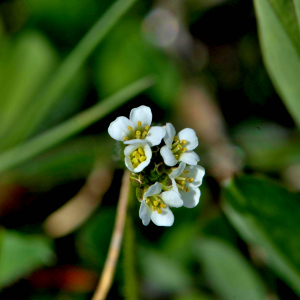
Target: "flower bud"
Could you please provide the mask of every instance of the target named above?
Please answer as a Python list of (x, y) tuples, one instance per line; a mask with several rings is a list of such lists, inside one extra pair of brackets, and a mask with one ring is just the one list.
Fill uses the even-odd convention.
[(158, 175), (162, 175), (163, 174), (165, 170), (165, 166), (163, 162), (159, 162), (161, 163), (155, 164), (155, 168)]
[(144, 185), (145, 183), (145, 179), (143, 175), (141, 174), (143, 173), (135, 173), (131, 172), (130, 175), (130, 181), (132, 185), (136, 187), (140, 187)]
[(167, 174), (163, 174), (165, 175), (160, 176), (159, 181), (161, 183), (162, 187), (162, 189), (166, 191), (171, 189), (172, 187), (172, 181)]
[(136, 187), (136, 196), (139, 201), (142, 201), (143, 199), (144, 193), (144, 189), (142, 188)]

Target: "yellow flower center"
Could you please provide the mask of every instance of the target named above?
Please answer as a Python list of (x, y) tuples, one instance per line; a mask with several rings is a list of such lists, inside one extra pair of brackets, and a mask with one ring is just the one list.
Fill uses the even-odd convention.
[(141, 163), (146, 160), (146, 157), (144, 152), (142, 148), (139, 148), (133, 152), (130, 156), (133, 167), (135, 168)]
[(189, 188), (185, 186), (187, 182), (188, 182), (192, 183), (194, 180), (194, 178), (190, 177), (191, 178), (185, 177), (184, 178), (183, 174), (187, 174), (190, 172), (187, 170), (182, 172), (184, 173), (180, 176), (175, 178), (176, 186), (180, 189), (185, 190), (183, 191), (189, 192)]
[(160, 214), (162, 213), (162, 209), (168, 206), (163, 202), (163, 200), (157, 195), (153, 195), (155, 196), (151, 196), (147, 197), (145, 201), (148, 206), (153, 210), (151, 211), (156, 211)]
[(142, 126), (142, 122), (140, 121), (138, 121), (137, 125), (136, 130), (133, 130), (133, 127), (129, 126), (127, 127), (130, 131), (130, 135), (128, 136), (123, 137), (123, 140), (126, 141), (133, 139), (145, 139), (147, 135), (150, 128), (148, 125), (144, 127)]
[(188, 142), (185, 140), (180, 141), (176, 135), (173, 140), (172, 147), (172, 151), (177, 161), (179, 159), (180, 155), (186, 151), (187, 151), (187, 148), (183, 146)]

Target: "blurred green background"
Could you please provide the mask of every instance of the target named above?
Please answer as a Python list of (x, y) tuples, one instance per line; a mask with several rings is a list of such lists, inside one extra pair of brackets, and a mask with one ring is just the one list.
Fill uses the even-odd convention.
[(254, 7), (251, 0), (167, 0), (149, 1), (121, 0), (117, 1), (75, 0), (7, 0), (0, 3), (0, 299), (50, 300), (91, 299), (105, 262), (114, 224), (124, 165), (116, 161), (120, 148), (107, 134), (108, 125), (120, 115), (128, 117), (131, 109), (143, 105), (151, 106), (154, 123), (172, 122), (178, 131), (186, 127), (193, 128), (198, 134), (200, 163), (206, 169), (199, 205), (193, 209), (173, 209), (175, 221), (171, 228), (156, 227), (152, 222), (145, 228), (138, 216), (139, 203), (133, 195), (130, 199), (121, 253), (112, 287), (106, 299), (243, 300), (260, 300), (299, 299), (300, 289), (300, 147), (298, 126), (300, 122), (300, 38), (299, 27), (300, 5), (298, 1), (257, 0)]

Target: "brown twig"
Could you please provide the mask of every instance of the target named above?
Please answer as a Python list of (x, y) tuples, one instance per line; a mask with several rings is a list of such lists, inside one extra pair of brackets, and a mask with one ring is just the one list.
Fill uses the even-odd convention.
[(129, 172), (127, 169), (124, 173), (122, 180), (122, 184), (119, 198), (114, 229), (109, 249), (107, 258), (98, 285), (94, 294), (91, 300), (104, 300), (106, 297), (111, 286), (119, 254), (122, 241), (124, 227), (126, 216), (127, 206), (129, 194), (130, 186), (129, 176)]

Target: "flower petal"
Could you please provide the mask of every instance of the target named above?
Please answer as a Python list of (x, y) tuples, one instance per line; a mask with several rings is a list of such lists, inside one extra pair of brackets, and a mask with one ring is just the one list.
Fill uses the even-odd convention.
[(183, 146), (188, 149), (186, 150), (191, 150), (195, 149), (198, 145), (198, 139), (194, 130), (190, 128), (185, 128), (178, 133), (178, 137), (180, 141), (185, 140), (188, 142)]
[(108, 130), (109, 135), (114, 139), (116, 140), (123, 141), (123, 138), (127, 136), (130, 136), (131, 133), (130, 130), (126, 127), (131, 126), (132, 128), (132, 122), (127, 118), (123, 116), (119, 117), (114, 121), (110, 123)]
[(167, 123), (165, 127), (166, 131), (166, 133), (164, 137), (165, 145), (166, 143), (167, 147), (171, 149), (172, 143), (174, 138), (176, 134), (176, 131), (174, 127), (171, 123)]
[(192, 182), (186, 182), (186, 186), (191, 187), (195, 187), (193, 188), (199, 187), (202, 183), (203, 176), (205, 175), (205, 169), (201, 166), (197, 165), (195, 166), (187, 166), (185, 170), (189, 171), (188, 176), (194, 178), (194, 181)]
[(140, 143), (145, 143), (145, 140), (139, 139), (133, 139), (131, 140), (126, 141), (123, 143), (128, 145)]
[[(125, 164), (128, 169), (133, 172), (138, 173), (142, 171), (146, 166), (148, 166), (151, 160), (152, 156), (152, 152), (150, 146), (146, 143), (136, 143), (134, 144), (133, 144), (126, 146), (124, 150), (125, 160)], [(146, 160), (141, 163), (135, 168), (133, 167), (130, 156), (137, 148), (142, 148), (145, 154), (146, 158)]]
[(180, 156), (180, 161), (182, 161), (190, 165), (197, 165), (197, 162), (201, 160), (200, 159), (198, 155), (193, 151), (187, 151), (183, 153)]
[(178, 193), (179, 193), (178, 188), (176, 184), (176, 181), (173, 179), (171, 179), (172, 183), (172, 190)]
[(160, 183), (158, 182), (157, 182), (153, 185), (151, 185), (144, 195), (144, 199), (148, 198), (147, 197), (160, 194), (162, 190), (162, 187)]
[(143, 225), (147, 226), (150, 222), (151, 216), (151, 208), (146, 204), (144, 200), (141, 203), (139, 211), (139, 216), (142, 220)]
[(172, 226), (174, 222), (174, 216), (171, 210), (167, 207), (161, 210), (163, 211), (159, 215), (157, 211), (152, 212), (151, 217), (152, 222), (156, 225), (159, 226)]
[(196, 206), (199, 202), (201, 193), (199, 188), (189, 188), (189, 192), (187, 192), (184, 190), (179, 190), (179, 192), (183, 201), (183, 206), (187, 207), (188, 208), (192, 208)]
[(162, 199), (165, 203), (167, 206), (172, 207), (181, 207), (183, 204), (183, 200), (181, 198), (179, 193), (174, 191), (167, 191), (165, 192), (164, 192), (160, 195)]
[(162, 139), (163, 139), (166, 133), (166, 131), (163, 127), (157, 126), (152, 126), (149, 131), (145, 139), (150, 146), (152, 147), (160, 144)]
[(163, 158), (166, 165), (169, 166), (175, 166), (178, 162), (175, 158), (175, 157), (173, 153), (170, 148), (166, 145), (161, 148), (160, 153)]
[(132, 122), (134, 130), (135, 129), (136, 129), (138, 125), (139, 120), (140, 121), (143, 127), (148, 126), (150, 126), (152, 121), (152, 113), (150, 107), (149, 107), (142, 105), (142, 106), (132, 109), (130, 113), (130, 121)]
[(178, 168), (173, 170), (172, 173), (168, 176), (172, 179), (176, 179), (175, 178), (181, 175), (186, 166), (186, 163), (182, 162), (181, 162)]

